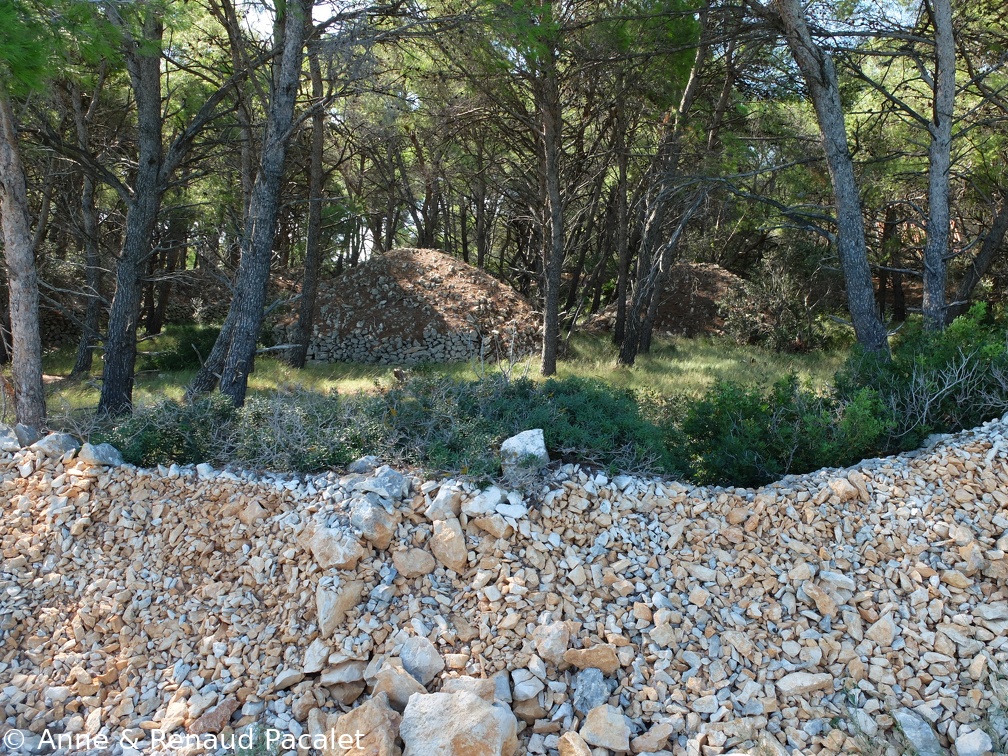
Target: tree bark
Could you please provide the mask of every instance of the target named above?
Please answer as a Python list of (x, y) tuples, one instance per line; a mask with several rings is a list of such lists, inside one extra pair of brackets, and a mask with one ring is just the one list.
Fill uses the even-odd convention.
[(160, 178), (163, 160), (161, 92), (161, 42), (163, 35), (163, 23), (157, 10), (148, 7), (143, 29), (144, 39), (139, 42), (127, 41), (126, 62), (136, 103), (138, 158), (133, 194), (127, 210), (123, 245), (116, 269), (116, 289), (111, 306), (105, 346), (103, 380), (98, 409), (98, 414), (117, 415), (131, 412), (136, 354), (136, 335), (139, 322), (142, 280), (151, 251), (153, 233), (162, 199), (163, 187)]
[(217, 369), (221, 370), (219, 381), (220, 389), (237, 408), (244, 403), (249, 375), (253, 367), (257, 341), (263, 318), (271, 255), (274, 240), (281, 185), (300, 75), (306, 30), (311, 18), (312, 0), (298, 0), (287, 4), (284, 12), (278, 16), (273, 37), (283, 48), (275, 68), (259, 164), (247, 215), (235, 290), (226, 320), (209, 358), (194, 380), (189, 393), (210, 390), (217, 381)]
[[(318, 107), (312, 117), (311, 149), (309, 173), (309, 207), (307, 229), (305, 266), (299, 309), (297, 339), (292, 361), (295, 367), (304, 368), (312, 330), (321, 264), (321, 234), (322, 222), (323, 162), (325, 113)], [(308, 56), (313, 99), (317, 104), (322, 100), (323, 92), (322, 74), (317, 52), (311, 49)]]
[(38, 298), (38, 282), (28, 208), (24, 169), (21, 161), (12, 107), (7, 93), (0, 90), (0, 196), (4, 249), (7, 266), (12, 355), (12, 371), (15, 399), (15, 415), (18, 422), (40, 429), (44, 427), (46, 412), (42, 367)]
[[(89, 374), (92, 368), (94, 347), (99, 337), (100, 266), (98, 224), (98, 216), (95, 201), (95, 183), (89, 171), (82, 171), (81, 212), (83, 243), (85, 258), (85, 282), (86, 300), (82, 331), (74, 365), (71, 371), (71, 378)], [(88, 113), (84, 110), (80, 88), (74, 84), (72, 91), (75, 127), (78, 147), (83, 150), (89, 149), (87, 117)], [(93, 109), (99, 93), (96, 89), (89, 111)]]
[(989, 270), (1003, 244), (1008, 228), (1008, 201), (1004, 201), (997, 213), (990, 228), (983, 238), (980, 249), (967, 268), (956, 289), (954, 300), (946, 310), (948, 322), (968, 310), (974, 291), (981, 280)]
[(929, 5), (935, 33), (935, 72), (933, 82), (933, 115), (928, 127), (930, 135), (929, 160), (928, 215), (926, 226), (927, 237), (924, 250), (923, 315), (925, 328), (932, 331), (942, 329), (946, 321), (947, 266), (950, 247), (950, 179), (952, 132), (955, 97), (955, 42), (952, 27), (952, 12), (950, 0), (932, 0)]
[(793, 56), (801, 72), (813, 103), (822, 136), (829, 171), (834, 191), (837, 216), (837, 247), (846, 285), (848, 306), (858, 343), (868, 352), (888, 355), (887, 331), (875, 307), (872, 277), (868, 261), (863, 216), (852, 157), (849, 150), (836, 70), (832, 60), (812, 39), (800, 0), (774, 0)]
[(544, 310), (541, 373), (544, 377), (556, 374), (559, 339), (559, 303), (564, 251), (564, 235), (560, 169), (560, 159), (563, 121), (555, 59), (551, 54), (547, 57), (545, 69), (537, 83), (538, 108), (542, 122), (543, 165), (547, 206), (547, 225), (544, 229), (543, 260), (543, 304)]

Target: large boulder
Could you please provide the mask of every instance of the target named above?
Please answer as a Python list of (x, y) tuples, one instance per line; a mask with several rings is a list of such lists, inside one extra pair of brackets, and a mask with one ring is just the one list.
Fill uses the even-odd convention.
[(405, 709), (400, 729), (400, 736), (405, 746), (404, 756), (513, 756), (517, 749), (517, 719), (505, 704), (491, 704), (482, 698), (469, 692), (412, 695)]
[(77, 456), (78, 460), (90, 466), (99, 466), (114, 467), (121, 466), (124, 462), (123, 458), (118, 449), (107, 443), (102, 443), (94, 445), (84, 442)]
[(0, 452), (6, 452), (11, 453), (20, 450), (21, 444), (13, 428), (4, 424), (0, 424)]

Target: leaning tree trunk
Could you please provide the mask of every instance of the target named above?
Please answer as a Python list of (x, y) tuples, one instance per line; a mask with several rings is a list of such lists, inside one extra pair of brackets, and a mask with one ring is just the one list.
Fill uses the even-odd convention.
[(38, 281), (30, 228), (25, 177), (17, 142), (17, 133), (10, 101), (6, 93), (0, 92), (0, 210), (8, 278), (12, 352), (12, 375), (14, 380), (15, 414), (18, 422), (37, 428), (43, 428), (46, 414), (41, 355), (38, 297)]
[(940, 330), (946, 323), (946, 309), (947, 265), (950, 247), (950, 182), (952, 131), (955, 99), (955, 42), (952, 29), (952, 12), (950, 0), (934, 0), (930, 5), (935, 34), (935, 62), (933, 116), (927, 127), (930, 133), (929, 163), (928, 214), (926, 228), (927, 238), (924, 251), (923, 308), (924, 325), (927, 330)]
[(986, 275), (1003, 244), (1008, 228), (1008, 201), (1004, 201), (996, 215), (990, 228), (983, 238), (980, 249), (968, 266), (956, 290), (954, 299), (947, 309), (947, 317), (949, 322), (968, 309), (974, 291), (982, 278)]
[(301, 67), (306, 25), (310, 22), (311, 0), (302, 0), (286, 5), (286, 16), (278, 16), (274, 38), (283, 40), (283, 46), (271, 93), (259, 166), (250, 200), (234, 294), (224, 326), (211, 354), (190, 387), (189, 394), (212, 389), (220, 369), (219, 388), (237, 408), (245, 402), (248, 378), (253, 366), (257, 341), (263, 318), (265, 297), (287, 146), (289, 141)]
[(837, 216), (837, 246), (846, 285), (848, 306), (858, 343), (868, 352), (888, 355), (887, 332), (875, 306), (872, 276), (868, 260), (862, 209), (852, 158), (849, 150), (836, 70), (832, 59), (812, 39), (800, 0), (774, 0), (793, 56), (802, 74), (811, 96), (822, 136), (829, 171), (834, 191)]
[[(305, 265), (298, 320), (296, 346), (293, 351), (292, 364), (301, 369), (305, 365), (309, 343), (311, 337), (321, 264), (322, 193), (323, 189), (324, 111), (318, 106), (312, 118), (312, 135), (309, 174), (309, 208), (307, 230)], [(317, 51), (311, 50), (309, 54), (309, 64), (312, 87), (312, 96), (317, 106), (323, 98), (323, 82)]]

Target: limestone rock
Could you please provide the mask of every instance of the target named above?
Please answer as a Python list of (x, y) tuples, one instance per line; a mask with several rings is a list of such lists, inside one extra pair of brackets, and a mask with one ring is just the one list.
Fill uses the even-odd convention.
[(619, 752), (628, 751), (630, 747), (629, 743), (630, 729), (622, 712), (618, 708), (605, 704), (593, 709), (588, 713), (579, 731), (580, 735), (587, 744), (604, 748)]
[(396, 742), (401, 720), (400, 714), (391, 708), (385, 694), (378, 693), (362, 705), (340, 716), (330, 715), (327, 721), (328, 734), (327, 745), (333, 745), (322, 750), (323, 756), (401, 756), (401, 751)]
[(899, 726), (901, 731), (915, 751), (917, 756), (944, 756), (945, 752), (940, 743), (936, 734), (930, 725), (916, 712), (905, 708), (897, 710), (892, 713), (893, 718)]
[(450, 678), (444, 681), (440, 692), (448, 693), (465, 692), (476, 695), (490, 703), (494, 703), (496, 696), (496, 687), (493, 679), (477, 678), (466, 676), (462, 676), (457, 678)]
[(39, 454), (51, 457), (61, 457), (69, 451), (77, 451), (80, 447), (80, 443), (72, 436), (68, 434), (55, 432), (49, 434), (40, 440), (32, 444), (30, 448)]
[(978, 729), (966, 734), (958, 735), (955, 742), (957, 756), (989, 756), (993, 750), (993, 743), (991, 738), (986, 732)]
[(0, 453), (9, 453), (17, 451), (22, 447), (13, 428), (7, 425), (0, 423)]
[(387, 696), (391, 706), (401, 713), (405, 708), (411, 696), (415, 694), (427, 694), (425, 687), (413, 676), (401, 668), (388, 665), (379, 670), (375, 678), (372, 695), (383, 693)]
[(536, 628), (533, 635), (537, 652), (541, 658), (547, 662), (559, 667), (565, 665), (564, 656), (570, 644), (570, 630), (566, 622), (556, 621)]
[(232, 715), (240, 706), (237, 699), (229, 697), (219, 704), (213, 709), (205, 713), (188, 726), (188, 732), (193, 735), (207, 733), (220, 733), (229, 723)]
[(550, 460), (546, 447), (542, 428), (524, 431), (505, 440), (501, 445), (501, 453), (502, 467), (506, 476), (512, 476), (523, 471), (536, 470), (548, 465)]
[(517, 721), (513, 713), (503, 704), (491, 704), (470, 692), (413, 695), (407, 704), (400, 728), (400, 736), (405, 746), (404, 756), (513, 756), (517, 749)]
[(446, 484), (441, 486), (437, 495), (425, 511), (425, 515), (431, 522), (453, 518), (457, 518), (461, 512), (462, 504), (462, 492), (453, 486)]
[(323, 638), (330, 638), (335, 630), (344, 623), (348, 612), (359, 604), (365, 586), (362, 581), (349, 581), (338, 589), (334, 590), (320, 586), (316, 593), (316, 605), (319, 629)]
[(354, 569), (358, 563), (365, 555), (365, 551), (355, 536), (343, 530), (332, 528), (317, 528), (309, 538), (308, 547), (316, 561), (323, 570), (333, 568), (343, 570)]
[(411, 579), (429, 574), (436, 569), (436, 561), (426, 550), (418, 548), (412, 548), (406, 550), (394, 552), (392, 556), (393, 563), (397, 571), (405, 578)]
[[(90, 466), (96, 466), (115, 467), (124, 464), (122, 456), (118, 449), (107, 443), (102, 443), (95, 445), (88, 443), (84, 443), (79, 450), (77, 457), (78, 460)], [(2, 437), (0, 437), (0, 444), (2, 444)]]
[(423, 685), (430, 683), (445, 667), (445, 662), (434, 646), (427, 638), (420, 636), (412, 636), (404, 643), (400, 653), (400, 658), (404, 669)]
[(896, 635), (896, 626), (891, 614), (886, 614), (874, 623), (865, 633), (865, 637), (875, 642), (884, 648), (890, 648)]
[(568, 649), (564, 654), (563, 658), (569, 664), (579, 669), (598, 668), (607, 676), (613, 675), (620, 665), (615, 646), (608, 644), (598, 644), (585, 649)]
[(386, 465), (376, 469), (372, 476), (356, 483), (354, 487), (358, 491), (375, 493), (389, 500), (397, 500), (408, 494), (408, 481), (405, 476)]
[(582, 737), (577, 732), (568, 732), (561, 737), (558, 742), (558, 747), (560, 756), (592, 756), (591, 750)]
[(434, 557), (446, 567), (458, 573), (464, 573), (467, 563), (467, 551), (464, 536), (459, 522), (455, 517), (447, 520), (439, 520), (434, 523), (432, 536), (429, 545)]
[(777, 690), (783, 696), (801, 696), (816, 691), (822, 690), (833, 691), (833, 676), (826, 673), (793, 672), (776, 681)]
[(398, 512), (390, 513), (382, 506), (366, 498), (359, 498), (352, 501), (351, 508), (350, 523), (368, 541), (377, 549), (384, 550), (388, 548), (394, 535), (400, 520)]

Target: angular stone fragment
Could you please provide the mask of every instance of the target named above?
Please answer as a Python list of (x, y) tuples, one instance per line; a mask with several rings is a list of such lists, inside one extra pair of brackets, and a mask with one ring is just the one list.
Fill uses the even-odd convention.
[(188, 726), (187, 731), (193, 735), (208, 733), (220, 733), (229, 723), (232, 715), (240, 706), (237, 699), (229, 697), (213, 709), (205, 713)]
[(558, 667), (565, 664), (564, 655), (569, 648), (570, 640), (570, 631), (566, 622), (556, 621), (549, 624), (540, 626), (535, 629), (533, 636), (537, 652), (542, 659)]
[(383, 693), (387, 696), (391, 706), (401, 713), (405, 708), (411, 696), (415, 694), (427, 694), (426, 689), (417, 679), (403, 669), (388, 665), (379, 670), (375, 678), (372, 695)]
[(333, 528), (317, 528), (308, 540), (307, 546), (315, 560), (323, 570), (333, 568), (343, 570), (353, 569), (364, 556), (365, 552), (356, 537), (345, 531)]
[(509, 756), (513, 756), (518, 748), (517, 721), (513, 713), (503, 704), (491, 704), (479, 697), (467, 692), (415, 695), (411, 697), (404, 712), (400, 729), (400, 736), (405, 746), (404, 756)]
[(434, 646), (427, 638), (420, 636), (412, 636), (404, 643), (400, 653), (400, 658), (404, 669), (423, 685), (427, 685), (432, 680), (445, 668), (445, 662)]
[(940, 743), (936, 734), (929, 724), (919, 715), (914, 711), (903, 708), (892, 712), (892, 716), (898, 725), (900, 730), (916, 753), (916, 756), (945, 756), (945, 752)]
[[(77, 459), (87, 465), (94, 466), (116, 467), (124, 464), (122, 456), (118, 449), (107, 443), (102, 443), (94, 445), (88, 443), (84, 443), (78, 452)], [(2, 437), (0, 437), (0, 444), (2, 444)]]
[(323, 638), (330, 638), (334, 631), (345, 622), (347, 613), (358, 605), (365, 587), (363, 581), (350, 581), (336, 590), (328, 589), (320, 586), (316, 593), (316, 607), (320, 633)]
[(378, 693), (362, 705), (344, 714), (337, 716), (331, 714), (327, 721), (328, 733), (326, 747), (322, 752), (323, 756), (401, 756), (401, 751), (396, 743), (402, 716), (390, 707), (387, 697), (383, 693)]
[(376, 548), (382, 550), (387, 549), (394, 535), (400, 520), (399, 512), (390, 513), (382, 506), (367, 498), (359, 498), (352, 501), (351, 508), (350, 524), (368, 541)]
[(567, 732), (558, 740), (558, 748), (560, 756), (592, 756), (591, 750), (582, 737), (577, 732)]
[(587, 714), (579, 732), (586, 744), (621, 752), (629, 750), (629, 743), (630, 729), (622, 712), (618, 708), (605, 704), (593, 709)]
[(448, 568), (458, 573), (464, 573), (468, 560), (465, 540), (459, 521), (454, 518), (446, 520), (439, 520), (434, 523), (432, 536), (429, 542), (429, 546), (435, 558)]
[(436, 569), (436, 561), (426, 550), (418, 548), (412, 548), (402, 551), (395, 551), (392, 556), (393, 563), (397, 571), (405, 578), (411, 579), (429, 574)]
[(579, 669), (598, 668), (607, 676), (613, 675), (620, 665), (615, 646), (608, 644), (600, 644), (584, 649), (568, 649), (564, 654), (563, 659), (569, 664)]
[(826, 673), (793, 672), (776, 681), (777, 691), (783, 696), (799, 696), (819, 690), (833, 691), (833, 676)]

